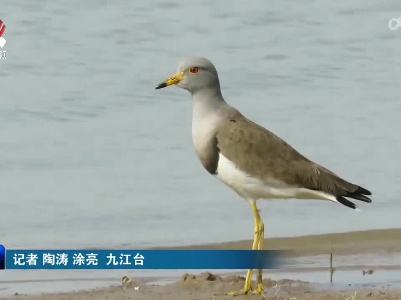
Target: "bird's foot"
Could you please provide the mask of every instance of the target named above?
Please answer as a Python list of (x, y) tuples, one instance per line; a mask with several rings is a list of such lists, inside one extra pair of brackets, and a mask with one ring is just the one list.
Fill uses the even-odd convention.
[(265, 290), (265, 288), (262, 283), (258, 283), (256, 289), (252, 291), (252, 294), (255, 295), (262, 295)]
[(251, 290), (249, 289), (244, 288), (242, 289), (237, 291), (227, 292), (226, 295), (231, 296), (235, 296), (244, 295), (249, 294), (247, 293)]
[(250, 282), (246, 282), (244, 287), (241, 290), (228, 292), (224, 292), (215, 294), (216, 295), (221, 295), (234, 296), (245, 295), (247, 294), (252, 290)]
[(216, 296), (219, 295), (236, 296), (243, 295), (249, 294), (247, 293), (251, 290), (249, 289), (243, 288), (243, 289), (237, 291), (225, 292), (213, 294)]

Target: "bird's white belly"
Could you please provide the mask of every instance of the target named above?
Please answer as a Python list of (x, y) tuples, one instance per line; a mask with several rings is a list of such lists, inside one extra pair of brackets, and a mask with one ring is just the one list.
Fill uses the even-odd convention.
[(230, 187), (240, 195), (245, 198), (254, 200), (261, 199), (289, 199), (293, 198), (302, 199), (310, 199), (329, 200), (337, 202), (333, 196), (317, 191), (291, 186), (277, 180), (272, 179), (268, 181), (263, 181), (257, 178), (255, 178), (240, 170), (235, 164), (220, 153), (216, 177)]

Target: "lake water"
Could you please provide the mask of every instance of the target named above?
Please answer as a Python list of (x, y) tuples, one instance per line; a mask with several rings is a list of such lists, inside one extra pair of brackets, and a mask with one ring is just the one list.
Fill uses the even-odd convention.
[(401, 2), (397, 0), (329, 2), (304, 1), (300, 3), (286, 1), (270, 3), (260, 0), (251, 3), (243, 1), (83, 1), (25, 1), (2, 0), (0, 16), (7, 28), (5, 32), (7, 59), (0, 62), (0, 242), (11, 248), (147, 247), (249, 239), (253, 238), (253, 219), (249, 204), (203, 170), (194, 152), (191, 137), (191, 99), (186, 91), (176, 88), (155, 90), (155, 85), (174, 72), (183, 57), (198, 55), (207, 57), (218, 67), (224, 98), (250, 118), (278, 134), (305, 155), (348, 179), (373, 191), (373, 204), (361, 204), (361, 213), (333, 203), (314, 201), (284, 201), (260, 202), (267, 237), (289, 236), (401, 226), (401, 163), (400, 159), (401, 147), (401, 30), (388, 30), (388, 20), (401, 17)]

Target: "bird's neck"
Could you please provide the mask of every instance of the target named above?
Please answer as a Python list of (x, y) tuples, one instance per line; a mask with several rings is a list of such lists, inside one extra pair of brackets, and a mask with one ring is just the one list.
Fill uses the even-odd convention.
[(215, 88), (201, 89), (192, 94), (193, 106), (194, 114), (196, 110), (196, 112), (202, 114), (207, 114), (217, 110), (226, 104), (219, 87)]
[(222, 96), (220, 89), (214, 90), (203, 90), (193, 94), (192, 96), (193, 100), (192, 127), (192, 132), (193, 140), (195, 147), (198, 151), (204, 147), (207, 142), (213, 137), (216, 130), (218, 124), (225, 110), (224, 109), (227, 105)]
[(227, 105), (222, 96), (220, 90), (203, 90), (192, 94), (193, 103), (192, 122), (192, 136), (195, 149), (199, 156), (203, 152), (205, 147), (209, 144), (210, 140), (214, 137), (218, 124), (221, 119), (221, 114), (224, 110), (223, 108)]

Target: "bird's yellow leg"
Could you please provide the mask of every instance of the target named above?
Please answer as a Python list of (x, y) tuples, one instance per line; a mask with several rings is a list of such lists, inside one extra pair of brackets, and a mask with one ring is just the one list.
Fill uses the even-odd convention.
[[(261, 222), (261, 219), (256, 205), (256, 201), (252, 200), (250, 200), (250, 202), (254, 218), (254, 239), (253, 241), (252, 250), (257, 250), (260, 246), (260, 240), (261, 234), (260, 230), (264, 231), (263, 230), (263, 222)], [(244, 295), (248, 293), (251, 289), (251, 285), (252, 275), (253, 270), (249, 269), (247, 273), (244, 286), (241, 290), (232, 292), (223, 293), (223, 294), (233, 296)], [(260, 271), (260, 277), (261, 275), (261, 269)], [(262, 223), (262, 227), (260, 227), (261, 225)], [(259, 289), (259, 284), (258, 287)]]
[[(264, 234), (264, 224), (258, 212), (259, 219), (258, 224), (258, 235), (259, 233), (258, 241), (258, 245), (257, 250), (263, 250)], [(264, 286), (262, 280), (262, 269), (259, 269), (258, 268), (256, 281), (257, 285), (256, 289), (251, 292), (254, 294), (261, 295), (264, 290)]]

